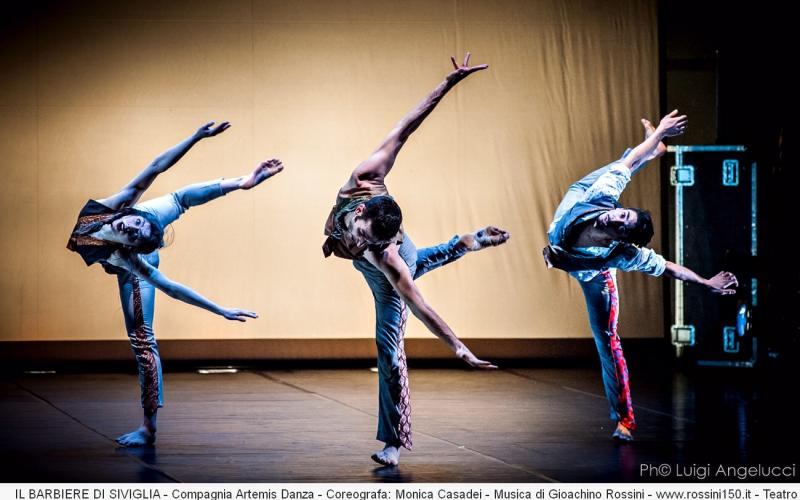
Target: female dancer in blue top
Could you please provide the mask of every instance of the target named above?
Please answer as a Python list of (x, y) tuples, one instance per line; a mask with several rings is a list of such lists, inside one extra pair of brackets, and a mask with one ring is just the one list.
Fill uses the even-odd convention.
[(138, 366), (144, 416), (142, 425), (138, 429), (117, 438), (117, 442), (124, 446), (139, 446), (152, 444), (155, 440), (157, 411), (163, 404), (163, 384), (159, 354), (152, 327), (156, 287), (173, 298), (207, 310), (231, 320), (244, 321), (248, 318), (257, 318), (256, 313), (242, 309), (222, 307), (186, 286), (171, 280), (158, 270), (159, 258), (158, 248), (163, 246), (164, 228), (191, 207), (200, 205), (238, 189), (251, 189), (283, 169), (281, 161), (273, 159), (260, 163), (250, 174), (231, 179), (223, 179), (187, 186), (173, 193), (140, 203), (139, 199), (157, 176), (170, 168), (193, 146), (202, 139), (215, 136), (230, 128), (227, 121), (213, 127), (214, 121), (202, 126), (188, 138), (159, 156), (116, 194), (97, 200), (89, 200), (81, 211), (68, 243), (67, 248), (79, 253), (88, 266), (98, 261), (108, 273), (117, 275), (121, 301), (127, 331)]

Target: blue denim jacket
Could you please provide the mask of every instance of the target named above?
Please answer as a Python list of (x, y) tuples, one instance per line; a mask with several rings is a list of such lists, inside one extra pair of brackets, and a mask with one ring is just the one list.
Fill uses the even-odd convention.
[[(574, 247), (567, 249), (563, 248), (564, 240), (570, 227), (594, 219), (604, 212), (619, 207), (619, 198), (630, 179), (630, 170), (617, 160), (594, 171), (570, 186), (558, 207), (548, 231), (548, 238), (551, 245), (561, 247), (572, 256), (600, 262), (598, 269), (575, 271), (569, 273), (580, 281), (590, 281), (604, 269), (620, 269), (624, 271), (638, 271), (657, 276), (665, 272), (666, 260), (652, 249), (618, 241), (613, 243), (608, 247)], [(623, 154), (622, 159), (629, 153), (630, 149)]]

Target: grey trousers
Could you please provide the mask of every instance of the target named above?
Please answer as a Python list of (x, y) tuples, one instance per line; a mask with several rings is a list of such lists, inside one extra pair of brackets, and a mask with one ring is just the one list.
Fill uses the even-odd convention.
[[(408, 380), (404, 344), (405, 327), (408, 313), (406, 305), (381, 271), (364, 259), (353, 260), (353, 266), (363, 274), (372, 292), (375, 301), (376, 321), (375, 333), (377, 346), (379, 387), (379, 409), (377, 439), (391, 446), (402, 446), (408, 449), (412, 448)], [(426, 273), (456, 260), (466, 253), (465, 249), (455, 249), (460, 237), (455, 236), (446, 243), (418, 250), (406, 234), (399, 250), (400, 255), (409, 267), (412, 276), (415, 280)]]

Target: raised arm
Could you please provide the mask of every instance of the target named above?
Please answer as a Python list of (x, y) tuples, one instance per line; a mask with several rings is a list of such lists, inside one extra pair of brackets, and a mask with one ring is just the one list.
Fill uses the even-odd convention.
[(664, 273), (665, 275), (678, 280), (699, 284), (706, 287), (711, 293), (719, 295), (731, 295), (736, 293), (735, 287), (739, 285), (736, 277), (732, 273), (723, 271), (709, 279), (703, 278), (690, 269), (667, 260)]
[(164, 152), (156, 158), (132, 180), (117, 193), (104, 199), (97, 201), (115, 210), (135, 205), (142, 195), (153, 182), (158, 175), (166, 171), (188, 152), (191, 147), (204, 138), (216, 136), (230, 127), (229, 122), (223, 122), (213, 128), (214, 122), (209, 122), (200, 127), (196, 132), (175, 146)]
[(428, 329), (454, 351), (456, 356), (475, 368), (482, 369), (496, 369), (497, 367), (489, 362), (478, 359), (460, 340), (440, 316), (427, 304), (412, 278), (408, 267), (394, 248), (391, 247), (380, 255), (376, 255), (369, 251), (364, 254), (368, 261), (382, 271), (402, 299), (409, 307), (414, 315), (423, 322)]
[(630, 151), (621, 161), (633, 174), (650, 159), (655, 156), (661, 141), (667, 137), (671, 137), (683, 134), (688, 123), (688, 119), (685, 114), (678, 116), (678, 110), (673, 110), (660, 121), (654, 132), (649, 135), (645, 140)]
[(451, 59), (454, 69), (434, 90), (400, 121), (368, 159), (363, 162), (354, 170), (346, 187), (354, 187), (358, 181), (366, 181), (381, 182), (391, 169), (400, 150), (408, 138), (420, 125), (439, 103), (446, 93), (462, 80), (473, 73), (488, 68), (488, 65), (468, 66), (470, 53), (467, 53), (461, 65), (457, 64), (453, 56)]
[(130, 270), (139, 277), (147, 281), (163, 292), (171, 297), (191, 305), (196, 306), (222, 316), (229, 320), (246, 321), (246, 318), (255, 318), (259, 316), (254, 312), (248, 311), (236, 308), (226, 308), (217, 304), (184, 285), (169, 279), (156, 268), (145, 261), (137, 254), (127, 255)]

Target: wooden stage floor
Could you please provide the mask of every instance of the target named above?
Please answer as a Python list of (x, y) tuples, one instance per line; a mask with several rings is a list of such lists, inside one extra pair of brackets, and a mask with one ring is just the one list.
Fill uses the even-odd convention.
[(3, 482), (369, 482), (392, 481), (435, 482), (606, 482), (658, 480), (640, 473), (641, 464), (706, 465), (720, 464), (776, 465), (800, 462), (794, 404), (796, 379), (783, 381), (750, 371), (714, 370), (675, 373), (671, 370), (632, 371), (632, 389), (639, 428), (634, 443), (622, 446), (609, 439), (612, 429), (598, 371), (590, 368), (511, 368), (488, 373), (454, 369), (411, 369), (414, 451), (404, 453), (399, 468), (380, 468), (368, 458), (380, 445), (374, 439), (376, 420), (376, 374), (366, 368), (314, 370), (249, 370), (234, 374), (201, 375), (191, 370), (165, 373), (166, 405), (160, 412), (158, 445), (143, 449), (118, 449), (112, 439), (139, 424), (138, 388), (135, 375), (118, 373), (6, 375), (0, 379), (2, 478)]

